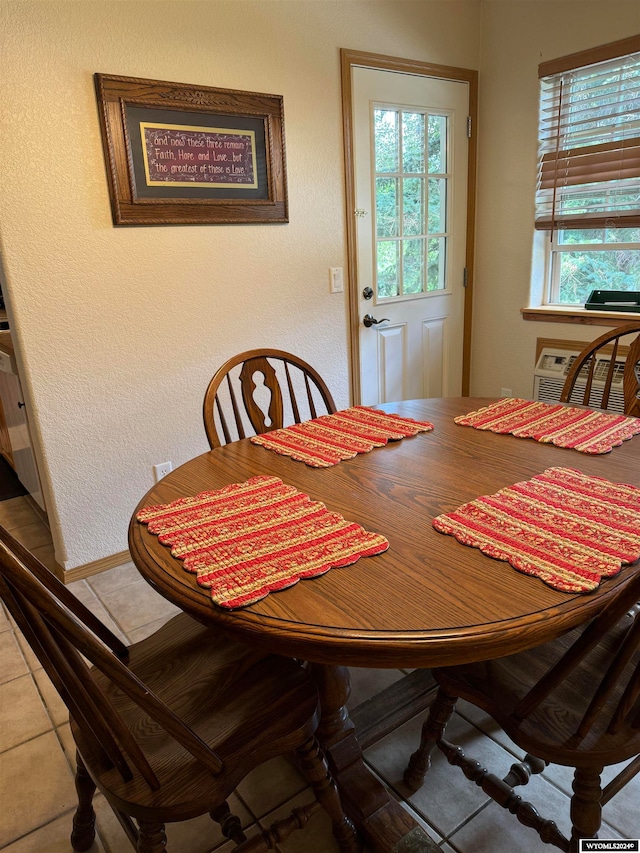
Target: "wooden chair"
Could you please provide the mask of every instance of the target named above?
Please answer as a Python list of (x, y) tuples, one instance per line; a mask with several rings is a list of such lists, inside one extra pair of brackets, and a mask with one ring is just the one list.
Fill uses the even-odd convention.
[(254, 434), (260, 434), (317, 417), (322, 414), (336, 412), (336, 407), (328, 388), (317, 371), (302, 359), (283, 351), (268, 349), (256, 349), (239, 354), (225, 362), (211, 379), (204, 398), (203, 411), (205, 429), (211, 448)]
[[(572, 402), (604, 409), (608, 408), (612, 384), (616, 371), (616, 359), (621, 338), (636, 333), (636, 337), (629, 346), (624, 362), (623, 383), (624, 413), (631, 416), (640, 416), (640, 321), (622, 325), (601, 335), (586, 347), (582, 351), (576, 358), (566, 379), (560, 399), (561, 402)], [(605, 356), (610, 363), (603, 376), (597, 376), (597, 365), (599, 356)], [(584, 378), (585, 382), (584, 388), (577, 386), (577, 381)], [(602, 383), (595, 384), (593, 379), (600, 379)]]
[[(635, 568), (607, 607), (588, 624), (538, 648), (493, 661), (431, 670), (439, 689), (423, 728), (420, 747), (410, 758), (403, 780), (412, 791), (420, 787), (430, 766), (430, 755), (437, 745), (450, 763), (461, 767), (465, 775), (525, 825), (536, 829), (542, 840), (572, 853), (578, 850), (579, 838), (596, 838), (601, 822), (601, 809), (640, 769), (640, 608), (635, 604), (640, 596), (640, 572)], [(459, 697), (484, 710), (497, 722), (516, 745), (527, 753), (523, 762), (514, 765), (504, 779), (495, 776), (444, 739), (445, 728)], [(523, 801), (512, 789), (529, 781), (531, 774), (541, 772), (550, 762), (575, 768), (571, 806), (572, 834), (567, 839), (552, 821), (543, 819), (531, 804)], [(600, 777), (603, 767), (633, 759), (602, 791)]]
[[(91, 804), (96, 787), (104, 794), (138, 853), (161, 853), (166, 850), (165, 822), (186, 820), (207, 813), (220, 824), (225, 837), (233, 839), (243, 852), (272, 849), (294, 829), (302, 828), (321, 805), (329, 813), (340, 850), (352, 853), (358, 849), (353, 827), (342, 811), (340, 800), (314, 736), (318, 718), (318, 699), (315, 684), (300, 664), (235, 642), (180, 613), (147, 639), (126, 647), (36, 559), (0, 526), (0, 595), (68, 708), (77, 749), (77, 807), (70, 841), (75, 851), (88, 851), (95, 837), (95, 814)], [(317, 800), (247, 841), (238, 819), (232, 815), (225, 801), (241, 780), (254, 768), (273, 757), (295, 751), (301, 770), (313, 788)]]

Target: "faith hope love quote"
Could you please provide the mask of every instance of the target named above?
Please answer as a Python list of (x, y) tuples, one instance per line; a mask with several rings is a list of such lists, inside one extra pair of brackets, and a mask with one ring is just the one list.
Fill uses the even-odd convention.
[(257, 186), (255, 162), (255, 137), (253, 132), (222, 129), (201, 129), (172, 126), (151, 126), (141, 123), (146, 172), (148, 185), (182, 184), (195, 185), (233, 185), (252, 188)]

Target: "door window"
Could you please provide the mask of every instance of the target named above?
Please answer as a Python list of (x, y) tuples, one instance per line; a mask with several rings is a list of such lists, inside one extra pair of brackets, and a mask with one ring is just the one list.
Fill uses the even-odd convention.
[(374, 264), (377, 299), (382, 300), (419, 297), (434, 291), (445, 291), (448, 242), (447, 206), (450, 176), (448, 166), (448, 115), (386, 105), (376, 105), (373, 109), (374, 212)]

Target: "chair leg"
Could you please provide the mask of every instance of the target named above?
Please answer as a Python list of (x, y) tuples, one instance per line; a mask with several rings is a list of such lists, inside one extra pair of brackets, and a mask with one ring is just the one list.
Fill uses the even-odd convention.
[(232, 840), (238, 845), (247, 840), (242, 828), (240, 820), (236, 815), (232, 814), (226, 801), (218, 807), (210, 811), (211, 818), (220, 825), (223, 836)]
[(139, 829), (137, 845), (137, 853), (165, 853), (167, 840), (163, 823), (144, 821), (139, 821)]
[(448, 695), (440, 688), (430, 708), (428, 716), (422, 728), (421, 741), (418, 750), (411, 755), (403, 778), (405, 784), (410, 791), (416, 791), (422, 786), (425, 776), (431, 765), (431, 753), (443, 735), (447, 724), (454, 710), (457, 698)]
[(570, 808), (572, 824), (572, 833), (570, 843), (570, 853), (577, 853), (579, 845), (579, 839), (589, 839), (596, 838), (601, 825), (602, 809), (601, 800), (602, 796), (601, 779), (601, 770), (577, 768), (574, 773), (573, 788), (573, 794)]
[(71, 843), (73, 850), (77, 853), (82, 853), (91, 847), (95, 838), (95, 826), (96, 816), (92, 804), (96, 786), (89, 774), (79, 753), (76, 752), (76, 768), (75, 783), (78, 799), (78, 806), (73, 819), (73, 827), (71, 835)]
[(334, 836), (342, 853), (357, 853), (361, 848), (355, 829), (351, 821), (344, 813), (335, 782), (330, 774), (328, 766), (316, 739), (312, 737), (296, 751), (303, 774), (312, 787), (318, 801), (328, 814), (332, 822)]

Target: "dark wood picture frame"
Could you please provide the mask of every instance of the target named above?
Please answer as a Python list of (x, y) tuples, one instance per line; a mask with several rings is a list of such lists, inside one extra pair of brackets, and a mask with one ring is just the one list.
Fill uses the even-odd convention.
[(102, 74), (94, 74), (114, 225), (288, 223), (288, 212), (282, 96)]

